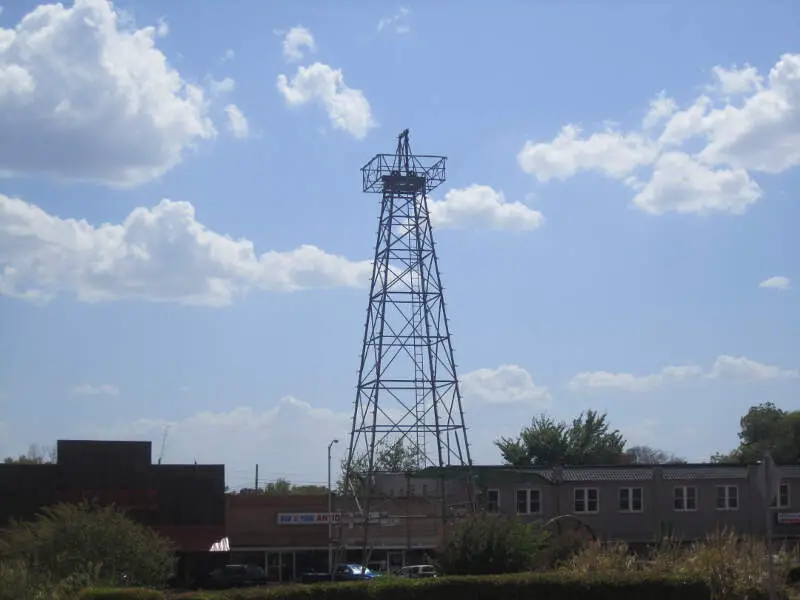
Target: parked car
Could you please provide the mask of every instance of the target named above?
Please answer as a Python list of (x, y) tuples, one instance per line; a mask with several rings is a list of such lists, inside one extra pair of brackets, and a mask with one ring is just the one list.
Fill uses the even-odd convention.
[(362, 565), (354, 564), (343, 564), (336, 567), (332, 579), (330, 573), (309, 572), (302, 575), (302, 583), (313, 583), (328, 582), (332, 580), (336, 582), (372, 580), (380, 575)]
[(257, 565), (247, 564), (228, 564), (211, 572), (203, 586), (215, 589), (225, 589), (263, 585), (267, 584), (267, 578), (265, 570), (261, 567)]
[(436, 570), (432, 565), (416, 565), (406, 566), (402, 568), (397, 572), (397, 576), (409, 578), (433, 578), (438, 577)]

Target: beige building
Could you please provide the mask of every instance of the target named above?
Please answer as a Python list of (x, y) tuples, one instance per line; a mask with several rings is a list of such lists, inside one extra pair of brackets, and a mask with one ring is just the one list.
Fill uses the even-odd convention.
[[(370, 567), (386, 571), (426, 561), (428, 554), (440, 544), (443, 516), (456, 517), (465, 514), (471, 500), (487, 511), (529, 521), (550, 519), (572, 514), (600, 540), (618, 540), (633, 543), (650, 543), (668, 535), (690, 541), (726, 526), (742, 534), (763, 536), (769, 516), (776, 540), (800, 540), (800, 466), (783, 466), (779, 497), (769, 512), (757, 488), (758, 466), (690, 465), (657, 466), (628, 466), (543, 469), (475, 466), (472, 472), (474, 484), (468, 495), (467, 473), (460, 469), (428, 470), (415, 475), (388, 473), (376, 474), (369, 504), (354, 504), (351, 498), (333, 497), (333, 513), (329, 518), (326, 495), (228, 495), (227, 530), (233, 555), (236, 559), (263, 565), (273, 581), (293, 581), (309, 570), (327, 570), (329, 545), (335, 562), (362, 562), (362, 550), (367, 547)], [(368, 527), (364, 528), (365, 510), (370, 514)], [(328, 538), (328, 518), (332, 524)]]
[[(635, 465), (578, 468), (562, 467), (547, 469), (479, 466), (472, 468), (477, 485), (473, 497), (485, 510), (529, 520), (548, 520), (561, 515), (573, 515), (590, 528), (598, 539), (644, 543), (654, 541), (668, 534), (686, 540), (697, 539), (725, 526), (740, 533), (761, 536), (765, 534), (768, 513), (776, 538), (800, 538), (800, 465), (780, 467), (782, 475), (779, 496), (769, 513), (757, 485), (758, 466), (689, 464), (681, 465), (647, 466)], [(447, 504), (459, 507), (466, 501), (465, 486), (454, 485), (451, 479), (445, 486)], [(439, 490), (437, 478), (417, 476), (413, 494), (421, 494), (426, 490)], [(395, 496), (407, 478), (396, 476), (394, 490), (389, 483), (391, 476), (386, 475), (383, 492)]]

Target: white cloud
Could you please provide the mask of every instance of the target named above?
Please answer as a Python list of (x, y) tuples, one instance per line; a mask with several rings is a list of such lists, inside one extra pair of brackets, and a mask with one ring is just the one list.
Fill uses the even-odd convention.
[(611, 129), (601, 133), (595, 133), (587, 138), (581, 137), (581, 127), (571, 124), (564, 126), (553, 142), (541, 142), (527, 141), (517, 157), (518, 162), (524, 172), (534, 175), (540, 181), (547, 181), (551, 179), (567, 179), (582, 170), (598, 171), (617, 178), (624, 177), (634, 172), (638, 167), (652, 163), (658, 153), (657, 144), (641, 135), (634, 133), (624, 133)]
[[(265, 482), (284, 477), (296, 483), (325, 483), (327, 470), (326, 449), (331, 440), (338, 439), (340, 443), (333, 447), (333, 477), (338, 478), (340, 460), (347, 452), (353, 416), (351, 398), (343, 399), (333, 408), (323, 408), (291, 396), (287, 396), (275, 402), (241, 405), (215, 411), (206, 411), (168, 420), (156, 416), (125, 423), (110, 423), (91, 429), (86, 428), (66, 434), (89, 439), (114, 439), (151, 440), (154, 452), (158, 453), (165, 430), (169, 427), (164, 463), (225, 463), (228, 485), (235, 488), (252, 487), (255, 463), (259, 463), (260, 482)], [(498, 414), (496, 404), (469, 406), (469, 414), (480, 415), (470, 426), (470, 442), (473, 460), (483, 464), (497, 462), (497, 450), (493, 442), (499, 430), (492, 417)], [(524, 391), (528, 388), (539, 390), (523, 377), (507, 376), (512, 393), (517, 385), (521, 411), (527, 411), (530, 403), (542, 402), (536, 396), (542, 392)], [(392, 418), (398, 419), (408, 411), (403, 409), (393, 412), (391, 407), (386, 407)], [(465, 400), (469, 404), (476, 398), (465, 391)], [(518, 421), (511, 420), (509, 430), (518, 429)], [(20, 445), (16, 452), (24, 451), (26, 446)], [(14, 452), (15, 448), (9, 447), (7, 453)]]
[(741, 380), (757, 381), (779, 379), (792, 379), (798, 377), (798, 371), (794, 369), (782, 369), (776, 366), (763, 364), (744, 357), (737, 357), (726, 355), (720, 355), (715, 361), (707, 377), (712, 378), (725, 378)]
[(701, 159), (711, 164), (727, 164), (733, 167), (768, 173), (778, 173), (800, 164), (800, 54), (785, 54), (770, 71), (766, 86), (746, 99), (740, 107), (731, 105), (709, 111), (705, 118), (708, 134), (708, 145), (698, 154)]
[(641, 392), (648, 391), (669, 383), (684, 381), (702, 373), (702, 368), (692, 365), (686, 366), (667, 366), (657, 373), (638, 376), (628, 373), (615, 373), (600, 371), (579, 373), (572, 378), (568, 384), (568, 388), (574, 391), (608, 389), (632, 392)]
[(283, 53), (285, 58), (290, 61), (298, 61), (303, 59), (306, 51), (312, 53), (316, 51), (316, 45), (312, 33), (306, 28), (301, 26), (297, 26), (290, 29), (286, 34), (283, 41)]
[(235, 54), (234, 50), (230, 49), (227, 49), (223, 54), (220, 60), (220, 62), (226, 62), (234, 59), (235, 58)]
[(410, 28), (404, 21), (410, 12), (408, 8), (401, 6), (397, 13), (389, 17), (385, 17), (380, 19), (377, 25), (377, 31), (381, 32), (393, 25), (395, 26), (395, 33), (400, 34), (404, 34), (409, 32)]
[[(740, 214), (762, 197), (761, 187), (751, 177), (751, 172), (778, 173), (800, 165), (800, 54), (783, 54), (765, 78), (753, 67), (713, 68), (714, 82), (684, 109), (678, 111), (676, 103), (662, 92), (652, 103), (640, 131), (622, 132), (612, 129), (583, 138), (575, 125), (566, 125), (551, 142), (527, 141), (517, 156), (521, 168), (541, 181), (569, 178), (580, 171), (598, 171), (626, 183), (637, 192), (633, 205), (652, 214), (671, 212)], [(638, 172), (652, 166), (652, 178), (642, 184)], [(686, 146), (690, 142), (699, 149), (696, 153)], [(663, 126), (660, 133), (655, 130), (660, 122)]]
[(663, 90), (651, 101), (649, 109), (643, 120), (642, 127), (645, 129), (650, 129), (656, 126), (675, 113), (678, 108), (677, 104), (674, 99), (667, 97)]
[(72, 394), (83, 396), (94, 396), (101, 395), (118, 396), (120, 392), (117, 386), (106, 384), (93, 384), (85, 383), (75, 386), (72, 390)]
[(603, 390), (612, 390), (634, 392), (646, 392), (665, 385), (702, 379), (718, 379), (760, 381), (775, 379), (795, 378), (799, 375), (797, 370), (786, 370), (775, 366), (763, 364), (744, 357), (734, 357), (726, 355), (719, 355), (709, 370), (696, 365), (670, 366), (663, 368), (660, 372), (643, 375), (636, 375), (628, 373), (614, 373), (599, 371), (578, 373), (568, 382), (567, 387), (574, 391)]
[(96, 181), (119, 186), (134, 185), (160, 176), (180, 162), (185, 151), (200, 141), (215, 137), (215, 129), (207, 113), (207, 105), (202, 88), (186, 83), (156, 46), (156, 37), (166, 32), (163, 25), (135, 29), (107, 0), (77, 0), (69, 9), (60, 4), (46, 4), (36, 7), (12, 29), (0, 29), (0, 149), (0, 173), (7, 175), (49, 175), (57, 178)]
[(759, 283), (759, 287), (763, 288), (774, 289), (784, 291), (791, 289), (791, 283), (788, 277), (782, 276), (773, 276)]
[(717, 212), (741, 214), (762, 196), (762, 189), (752, 180), (744, 169), (713, 169), (699, 162), (687, 154), (680, 152), (668, 152), (660, 156), (653, 169), (652, 177), (634, 197), (633, 204), (640, 209), (651, 214), (658, 215), (668, 212), (703, 214)]
[[(348, 436), (351, 426), (352, 412), (347, 410), (337, 411), (316, 407), (288, 395), (272, 406), (242, 406), (219, 412), (206, 411), (171, 421), (155, 418), (142, 419), (126, 424), (117, 424), (89, 434), (92, 438), (150, 440), (155, 450), (159, 449), (165, 429), (169, 427), (164, 463), (193, 463), (226, 464), (226, 477), (230, 486), (235, 488), (253, 487), (254, 465), (260, 460), (256, 457), (280, 457), (280, 460), (262, 460), (260, 466), (260, 478), (263, 483), (283, 476), (296, 483), (324, 483), (327, 466), (325, 457), (327, 444), (336, 437), (341, 442), (334, 448), (337, 458), (346, 452)], [(338, 475), (338, 459), (333, 462), (334, 474)]]
[(520, 202), (507, 202), (503, 194), (489, 186), (474, 184), (464, 188), (449, 190), (441, 201), (429, 199), (429, 211), (433, 225), (440, 228), (484, 227), (501, 230), (534, 230), (544, 223), (544, 215)]
[(211, 93), (216, 96), (232, 92), (235, 87), (235, 80), (229, 77), (226, 77), (221, 80), (210, 79), (208, 86)]
[(252, 288), (282, 292), (339, 286), (363, 286), (369, 280), (371, 269), (369, 261), (352, 262), (340, 256), (331, 255), (312, 245), (304, 245), (290, 251), (257, 253), (253, 243), (245, 238), (236, 239), (209, 229), (197, 220), (193, 206), (190, 202), (163, 200), (153, 208), (137, 207), (119, 224), (92, 225), (84, 220), (62, 219), (22, 200), (0, 195), (0, 293), (35, 301), (46, 300), (59, 293), (74, 294), (79, 300), (93, 302), (129, 298), (221, 307)]
[(517, 365), (503, 365), (496, 368), (482, 368), (463, 375), (461, 379), (461, 390), (466, 403), (506, 404), (525, 403), (541, 406), (545, 406), (550, 403), (551, 397), (547, 388), (535, 384), (529, 372)]
[(363, 139), (371, 129), (377, 125), (373, 118), (370, 105), (362, 91), (348, 87), (345, 83), (342, 71), (318, 62), (306, 67), (300, 66), (290, 81), (285, 74), (278, 75), (277, 86), (289, 106), (299, 106), (313, 102), (324, 107), (334, 128), (345, 131), (358, 139)]
[(247, 119), (239, 108), (233, 104), (229, 104), (224, 108), (228, 117), (228, 127), (235, 137), (242, 139), (248, 137), (249, 133), (249, 127)]
[(760, 91), (763, 87), (763, 78), (758, 72), (756, 68), (746, 64), (743, 68), (739, 68), (734, 65), (731, 69), (720, 66), (715, 66), (712, 70), (715, 80), (714, 84), (709, 87), (709, 91), (718, 93), (726, 96), (744, 94)]
[(156, 30), (156, 37), (166, 37), (169, 33), (169, 26), (166, 20), (163, 17), (158, 19)]

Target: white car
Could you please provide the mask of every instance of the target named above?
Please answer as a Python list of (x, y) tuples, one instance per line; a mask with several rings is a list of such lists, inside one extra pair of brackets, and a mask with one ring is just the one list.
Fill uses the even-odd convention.
[(414, 565), (401, 568), (398, 572), (398, 576), (408, 578), (429, 578), (438, 576), (435, 569), (432, 565)]

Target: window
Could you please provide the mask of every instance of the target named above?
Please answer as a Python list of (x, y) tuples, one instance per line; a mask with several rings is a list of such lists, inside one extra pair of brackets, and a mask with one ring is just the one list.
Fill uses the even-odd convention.
[(574, 490), (574, 513), (595, 513), (599, 512), (599, 490), (596, 488), (578, 488)]
[(716, 486), (716, 510), (739, 510), (738, 486), (733, 485)]
[(520, 489), (516, 491), (516, 510), (517, 514), (537, 514), (541, 513), (541, 491), (538, 489)]
[(674, 488), (674, 511), (693, 511), (697, 510), (697, 488), (692, 486), (679, 486)]
[(500, 507), (500, 491), (497, 489), (488, 489), (487, 492), (487, 497), (486, 508), (487, 512), (498, 512)]
[(619, 491), (619, 510), (622, 512), (643, 512), (643, 488), (621, 488)]
[(778, 494), (776, 498), (771, 505), (774, 508), (788, 508), (790, 505), (790, 501), (789, 486), (788, 482), (782, 482), (780, 485)]

